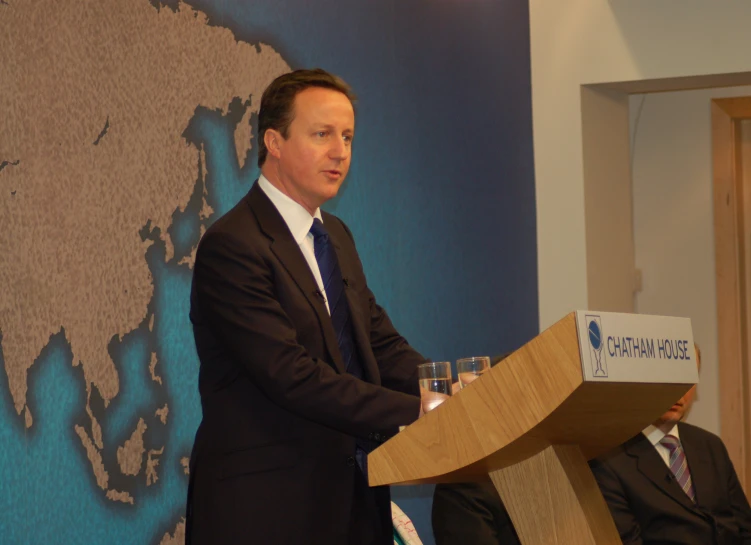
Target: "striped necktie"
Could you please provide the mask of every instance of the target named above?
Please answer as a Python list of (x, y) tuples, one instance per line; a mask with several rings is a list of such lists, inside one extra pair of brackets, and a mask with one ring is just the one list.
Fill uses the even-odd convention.
[(675, 477), (678, 483), (689, 498), (695, 503), (695, 493), (691, 478), (690, 473), (685, 455), (679, 439), (672, 435), (667, 435), (659, 442), (670, 451), (669, 463), (671, 471)]

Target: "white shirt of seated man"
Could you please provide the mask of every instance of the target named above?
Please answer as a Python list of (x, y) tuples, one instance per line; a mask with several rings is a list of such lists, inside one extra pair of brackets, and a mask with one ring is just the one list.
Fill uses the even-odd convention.
[[(667, 435), (671, 435), (675, 437), (680, 441), (679, 430), (677, 425), (688, 413), (696, 397), (696, 385), (695, 385), (657, 420), (642, 432), (658, 452), (667, 466), (670, 467), (670, 450), (659, 442)], [(697, 366), (700, 372), (701, 364), (701, 358), (699, 346), (695, 344), (697, 360)]]

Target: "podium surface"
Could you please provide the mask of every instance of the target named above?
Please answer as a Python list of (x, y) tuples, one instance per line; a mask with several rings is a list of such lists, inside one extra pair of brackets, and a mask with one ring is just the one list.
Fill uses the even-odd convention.
[(452, 397), (374, 451), (368, 458), (370, 486), (491, 480), (498, 489), (523, 544), (621, 544), (617, 531), (586, 462), (631, 438), (655, 420), (698, 381), (698, 376), (690, 320), (681, 318), (578, 311), (563, 318)]

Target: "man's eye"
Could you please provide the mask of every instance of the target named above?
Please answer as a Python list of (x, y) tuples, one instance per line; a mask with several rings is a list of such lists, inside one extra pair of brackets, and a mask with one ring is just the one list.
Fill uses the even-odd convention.
[(345, 135), (343, 138), (346, 143), (351, 143), (353, 139), (353, 137), (348, 135)]
[(316, 134), (316, 136), (323, 138), (324, 137), (328, 134), (327, 133), (326, 131), (318, 131)]

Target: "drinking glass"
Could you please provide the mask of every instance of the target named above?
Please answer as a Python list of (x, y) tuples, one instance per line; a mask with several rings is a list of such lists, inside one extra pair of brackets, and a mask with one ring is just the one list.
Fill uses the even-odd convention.
[(485, 356), (479, 357), (470, 357), (457, 360), (457, 371), (460, 387), (463, 388), (479, 377), (490, 369), (490, 358)]
[(418, 365), (418, 374), (421, 396), (423, 411), (428, 412), (436, 407), (446, 400), (452, 393), (452, 378), (450, 362), (428, 362), (423, 364)]

